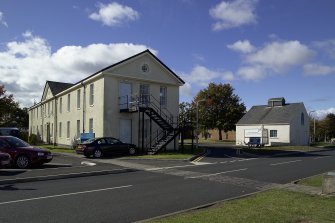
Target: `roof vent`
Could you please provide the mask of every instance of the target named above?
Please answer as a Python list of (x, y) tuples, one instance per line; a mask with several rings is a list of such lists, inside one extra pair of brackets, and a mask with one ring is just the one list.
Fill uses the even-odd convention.
[(279, 97), (281, 98), (270, 98), (268, 101), (268, 105), (269, 107), (284, 106), (285, 104), (285, 98), (283, 97)]

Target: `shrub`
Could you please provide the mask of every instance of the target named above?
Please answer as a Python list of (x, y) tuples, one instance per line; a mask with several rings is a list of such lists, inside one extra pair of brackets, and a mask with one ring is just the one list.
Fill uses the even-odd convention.
[(28, 143), (32, 145), (37, 145), (38, 141), (38, 138), (36, 134), (31, 134), (28, 139)]

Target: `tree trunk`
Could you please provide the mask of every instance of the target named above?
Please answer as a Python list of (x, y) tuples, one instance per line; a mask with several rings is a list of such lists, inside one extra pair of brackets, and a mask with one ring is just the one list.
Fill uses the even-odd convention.
[(218, 131), (219, 129), (219, 140), (222, 140), (222, 129), (219, 128)]

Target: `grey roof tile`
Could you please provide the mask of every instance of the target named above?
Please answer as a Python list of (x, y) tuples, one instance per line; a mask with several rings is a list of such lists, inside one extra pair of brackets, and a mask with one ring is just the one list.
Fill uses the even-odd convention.
[(254, 106), (241, 118), (237, 124), (239, 125), (250, 124), (277, 124), (290, 123), (296, 114), (296, 113), (304, 110), (304, 104), (302, 103), (289, 103), (291, 104), (286, 104), (283, 106), (268, 107), (267, 105), (255, 106)]

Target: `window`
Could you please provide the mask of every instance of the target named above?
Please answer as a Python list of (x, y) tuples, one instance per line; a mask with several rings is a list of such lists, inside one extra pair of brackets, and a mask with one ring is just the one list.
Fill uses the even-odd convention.
[(76, 137), (79, 138), (80, 136), (80, 120), (77, 120), (77, 133)]
[(59, 101), (60, 107), (59, 105), (60, 109), (59, 107), (60, 113), (62, 113), (62, 98), (60, 98), (60, 103)]
[(167, 88), (163, 86), (161, 86), (160, 89), (160, 105), (165, 108), (166, 108), (167, 104)]
[(51, 115), (53, 115), (53, 101), (51, 101)]
[(50, 114), (50, 102), (48, 102), (47, 107), (48, 113), (48, 117)]
[(304, 113), (301, 113), (301, 125), (304, 125)]
[(93, 118), (92, 118), (90, 119), (89, 120), (89, 133), (93, 133)]
[(36, 109), (36, 117), (38, 120), (38, 106)]
[(81, 90), (79, 90), (81, 89), (77, 90), (77, 109), (80, 109), (80, 100), (81, 96), (80, 93), (81, 95)]
[(270, 130), (270, 137), (277, 137), (277, 130)]
[(62, 137), (62, 123), (60, 121), (59, 126), (59, 137)]
[(140, 100), (142, 105), (149, 106), (150, 102), (150, 85), (146, 84), (141, 84), (140, 87)]
[(67, 121), (67, 138), (70, 138), (70, 121)]
[(43, 115), (43, 105), (41, 105), (40, 114), (41, 119)]
[(89, 104), (92, 105), (94, 104), (94, 84), (90, 84), (90, 93)]
[(50, 131), (50, 137), (53, 137), (53, 123), (52, 123)]
[(67, 110), (69, 113), (70, 109), (70, 94), (68, 94), (67, 99), (68, 97), (67, 104)]

